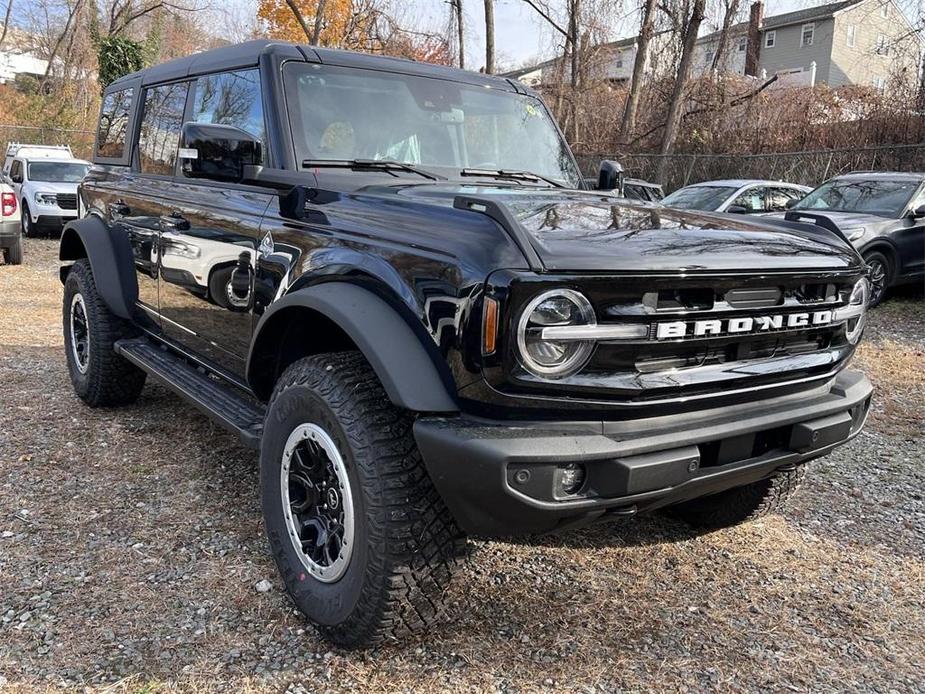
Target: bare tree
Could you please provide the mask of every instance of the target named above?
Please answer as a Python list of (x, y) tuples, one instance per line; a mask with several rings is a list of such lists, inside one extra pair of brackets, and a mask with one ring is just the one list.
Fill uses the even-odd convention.
[[(315, 12), (314, 27), (311, 38), (311, 45), (318, 45), (322, 31), (326, 0), (318, 0)], [(289, 0), (290, 6), (293, 7), (292, 0)]]
[(705, 15), (705, 0), (693, 0), (692, 10), (686, 25), (682, 51), (675, 79), (665, 124), (660, 150), (661, 155), (670, 153), (678, 133), (684, 103), (685, 87), (690, 75), (693, 56), (700, 27)]
[[(317, 45), (317, 39), (313, 39), (313, 34), (310, 30), (306, 21), (294, 0), (286, 0), (286, 2), (303, 31), (306, 37), (313, 45)], [(319, 19), (322, 13), (318, 12), (315, 18), (315, 25), (318, 30), (318, 34), (320, 35)]]
[(0, 45), (1, 47), (7, 35), (10, 21), (10, 18), (13, 6), (13, 0), (9, 0), (5, 14), (3, 22), (3, 26), (2, 33), (0, 33)]
[(464, 42), (465, 38), (463, 8), (463, 0), (450, 0), (451, 6), (451, 12), (457, 33), (458, 49), (458, 68), (465, 69), (465, 59)]
[(730, 29), (738, 14), (740, 5), (740, 0), (723, 0), (724, 8), (723, 21), (712, 63), (712, 70), (721, 70), (724, 57), (728, 47)]
[(484, 0), (484, 7), (486, 34), (485, 42), (486, 46), (485, 72), (491, 75), (494, 71), (495, 46), (494, 41), (495, 37), (494, 32), (494, 0)]
[(640, 95), (647, 63), (649, 46), (654, 31), (657, 0), (645, 0), (638, 39), (630, 87), (626, 100), (621, 128), (623, 139), (628, 140), (633, 136)]

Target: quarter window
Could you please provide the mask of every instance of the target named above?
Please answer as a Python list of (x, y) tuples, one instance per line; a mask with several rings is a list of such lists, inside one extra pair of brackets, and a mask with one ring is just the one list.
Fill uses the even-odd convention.
[(239, 128), (263, 141), (265, 137), (264, 119), (263, 115), (259, 74), (257, 70), (231, 72), (202, 77), (197, 80), (192, 118), (195, 122), (227, 125)]
[(801, 35), (801, 46), (809, 46), (813, 45), (814, 38), (815, 24), (807, 24), (803, 25)]
[(97, 139), (97, 156), (116, 159), (123, 157), (125, 150), (126, 138), (134, 90), (133, 87), (108, 93), (104, 97), (98, 126)]
[(188, 90), (188, 83), (177, 83), (149, 89), (145, 92), (144, 109), (139, 138), (139, 154), (140, 170), (144, 173), (174, 175), (177, 152)]
[(737, 206), (744, 208), (747, 213), (764, 212), (764, 206), (765, 188), (752, 188), (740, 194), (731, 204), (730, 207)]
[(787, 203), (791, 200), (798, 200), (802, 198), (804, 194), (796, 189), (779, 187), (781, 188), (771, 188), (768, 195), (767, 208), (768, 211), (782, 211), (787, 209)]
[(765, 48), (773, 48), (776, 44), (776, 31), (768, 31), (765, 35)]

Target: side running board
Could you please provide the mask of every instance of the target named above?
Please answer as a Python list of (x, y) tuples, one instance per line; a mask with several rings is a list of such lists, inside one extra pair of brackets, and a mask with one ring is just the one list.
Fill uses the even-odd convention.
[(250, 448), (259, 449), (266, 409), (259, 403), (250, 399), (234, 387), (217, 380), (166, 348), (145, 337), (120, 340), (113, 345), (116, 352), (149, 374), (153, 379), (171, 389), (228, 430), (239, 435), (242, 442)]

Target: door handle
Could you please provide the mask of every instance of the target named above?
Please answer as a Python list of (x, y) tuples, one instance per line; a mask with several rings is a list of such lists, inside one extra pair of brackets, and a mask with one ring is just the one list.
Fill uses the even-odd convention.
[(190, 229), (190, 225), (187, 219), (185, 219), (179, 212), (174, 212), (168, 215), (164, 215), (159, 218), (162, 231), (166, 233), (185, 231)]
[(110, 215), (113, 219), (118, 219), (126, 216), (131, 213), (131, 208), (123, 201), (119, 200), (114, 202), (109, 203), (108, 208)]

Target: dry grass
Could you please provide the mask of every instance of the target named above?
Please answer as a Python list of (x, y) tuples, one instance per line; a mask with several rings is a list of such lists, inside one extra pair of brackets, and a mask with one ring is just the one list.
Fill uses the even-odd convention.
[[(23, 268), (0, 267), (0, 383), (4, 424), (0, 438), (0, 529), (13, 535), (0, 540), (0, 617), (13, 616), (0, 624), (0, 675), (10, 692), (81, 687), (120, 692), (219, 691), (291, 691), (702, 690), (734, 691), (803, 690), (907, 691), (925, 688), (925, 508), (906, 491), (922, 487), (925, 458), (920, 444), (907, 445), (903, 459), (879, 459), (876, 476), (869, 469), (875, 446), (896, 450), (895, 426), (922, 426), (908, 400), (922, 384), (922, 345), (894, 337), (864, 347), (859, 360), (879, 385), (878, 401), (898, 408), (875, 415), (874, 429), (822, 463), (787, 515), (700, 537), (661, 516), (583, 530), (538, 546), (481, 543), (450, 595), (449, 622), (419, 640), (366, 652), (331, 650), (295, 612), (282, 592), (262, 537), (255, 456), (160, 387), (147, 386), (138, 404), (117, 410), (87, 410), (71, 394), (61, 351), (59, 292), (52, 242), (29, 241)], [(913, 505), (878, 514), (868, 512), (870, 500), (894, 495)], [(252, 586), (265, 577), (277, 589), (259, 595)], [(855, 485), (854, 471), (873, 475)], [(896, 514), (911, 527), (893, 528)]]

